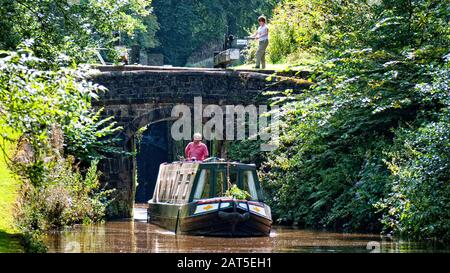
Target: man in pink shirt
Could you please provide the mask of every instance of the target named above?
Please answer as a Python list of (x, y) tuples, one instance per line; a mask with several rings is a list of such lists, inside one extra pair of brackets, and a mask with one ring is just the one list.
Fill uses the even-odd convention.
[(195, 133), (193, 137), (193, 142), (191, 142), (186, 146), (185, 151), (185, 158), (189, 160), (197, 160), (202, 161), (208, 157), (209, 155), (208, 149), (206, 145), (205, 144), (201, 142), (202, 138), (201, 134), (197, 133)]

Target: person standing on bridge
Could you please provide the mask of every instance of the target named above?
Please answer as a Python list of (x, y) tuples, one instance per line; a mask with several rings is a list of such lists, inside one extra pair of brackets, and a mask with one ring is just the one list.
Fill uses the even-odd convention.
[(264, 69), (265, 69), (265, 56), (269, 41), (269, 30), (266, 24), (266, 20), (265, 16), (260, 16), (258, 19), (259, 27), (257, 31), (254, 35), (250, 36), (250, 38), (258, 39), (258, 48), (256, 54), (256, 64), (255, 68), (259, 70), (260, 66)]
[(208, 157), (209, 155), (208, 149), (206, 145), (205, 144), (201, 142), (203, 136), (199, 133), (195, 133), (193, 137), (193, 142), (191, 142), (186, 146), (185, 151), (185, 158), (189, 160), (195, 160), (202, 161)]

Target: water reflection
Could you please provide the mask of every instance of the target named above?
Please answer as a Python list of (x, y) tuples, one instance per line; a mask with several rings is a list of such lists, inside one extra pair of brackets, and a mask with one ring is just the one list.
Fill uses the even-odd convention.
[(138, 211), (139, 219), (134, 221), (111, 221), (104, 224), (88, 226), (78, 226), (66, 231), (49, 233), (46, 239), (50, 252), (153, 252), (161, 253), (166, 252), (366, 252), (450, 252), (449, 247), (443, 245), (418, 243), (403, 241), (394, 241), (382, 238), (378, 235), (362, 234), (337, 233), (299, 229), (287, 227), (274, 226), (270, 237), (236, 238), (225, 238), (179, 235), (173, 233), (154, 225), (145, 222), (146, 216)]

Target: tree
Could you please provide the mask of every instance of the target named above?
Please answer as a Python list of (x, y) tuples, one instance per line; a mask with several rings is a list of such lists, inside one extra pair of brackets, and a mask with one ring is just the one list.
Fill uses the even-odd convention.
[(116, 33), (122, 33), (134, 38), (137, 32), (141, 33), (149, 29), (147, 39), (149, 44), (154, 43), (154, 30), (156, 23), (151, 14), (150, 1), (146, 0), (128, 0), (124, 1), (106, 0), (22, 0), (13, 1), (7, 0), (0, 0), (0, 18), (10, 18), (7, 20), (1, 19), (0, 48), (13, 51), (24, 40), (31, 39), (35, 41), (32, 48), (36, 56), (56, 60), (60, 57), (60, 52), (72, 58), (77, 62), (88, 62), (93, 56), (92, 49), (97, 48), (112, 48), (119, 37)]

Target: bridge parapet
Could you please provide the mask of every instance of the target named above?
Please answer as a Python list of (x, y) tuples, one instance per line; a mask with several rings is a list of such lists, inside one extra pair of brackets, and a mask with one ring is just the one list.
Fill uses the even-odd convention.
[(268, 77), (268, 75), (259, 72), (224, 70), (201, 70), (197, 69), (187, 70), (171, 70), (167, 69), (163, 70), (158, 70), (116, 71), (93, 73), (94, 81), (108, 88), (110, 91), (103, 95), (99, 104), (131, 104), (136, 103), (161, 102), (178, 103), (191, 101), (194, 96), (202, 96), (206, 102), (219, 104), (226, 103), (230, 104), (243, 103), (249, 104), (268, 99), (260, 96), (264, 90), (278, 91), (291, 88), (301, 90), (309, 87), (310, 82), (304, 80), (279, 76)]

